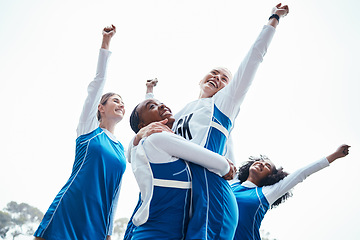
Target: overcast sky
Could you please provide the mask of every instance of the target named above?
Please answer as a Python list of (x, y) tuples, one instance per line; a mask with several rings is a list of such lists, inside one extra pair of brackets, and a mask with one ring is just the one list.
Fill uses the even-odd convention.
[[(74, 158), (77, 122), (85, 99), (87, 85), (94, 77), (103, 26), (114, 24), (118, 28), (110, 47), (112, 54), (108, 68), (108, 80), (104, 91), (119, 92), (126, 103), (126, 116), (116, 129), (117, 136), (126, 148), (133, 134), (129, 126), (129, 116), (134, 106), (144, 98), (146, 79), (157, 77), (160, 81), (155, 90), (156, 97), (167, 104), (175, 112), (199, 96), (198, 82), (213, 67), (224, 66), (234, 72), (270, 15), (270, 9), (279, 2), (267, 0), (242, 1), (238, 0), (170, 0), (90, 1), (0, 0), (0, 56), (1, 75), (0, 100), (3, 105), (0, 121), (2, 136), (0, 147), (0, 210), (10, 201), (25, 202), (45, 212), (70, 175)], [(237, 163), (245, 161), (249, 155), (266, 154), (278, 165), (290, 172), (331, 153), (342, 143), (352, 145), (349, 156), (338, 160), (329, 167), (313, 175), (295, 188), (293, 197), (266, 215), (261, 227), (279, 240), (360, 239), (360, 229), (358, 225), (360, 194), (358, 173), (360, 168), (360, 95), (360, 69), (358, 57), (360, 53), (359, 2), (350, 0), (289, 1), (290, 14), (281, 20), (269, 49), (243, 104), (233, 132), (236, 148)], [(124, 178), (116, 217), (130, 217), (137, 200), (138, 189), (129, 164)]]

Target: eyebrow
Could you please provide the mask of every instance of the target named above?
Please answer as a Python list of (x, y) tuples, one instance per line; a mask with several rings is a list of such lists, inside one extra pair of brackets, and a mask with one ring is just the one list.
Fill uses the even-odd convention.
[(147, 108), (149, 104), (157, 104), (155, 101), (151, 100), (149, 101), (145, 104), (146, 109)]
[(145, 105), (146, 108), (148, 105), (152, 103), (152, 101), (148, 101)]
[[(218, 74), (221, 74), (219, 70), (213, 69), (212, 73), (213, 72), (214, 72)], [(229, 78), (224, 72), (223, 74), (228, 80)]]

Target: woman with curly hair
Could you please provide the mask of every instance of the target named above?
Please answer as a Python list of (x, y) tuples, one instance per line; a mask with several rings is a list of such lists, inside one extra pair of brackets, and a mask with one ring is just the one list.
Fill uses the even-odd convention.
[(260, 155), (260, 157), (249, 157), (250, 160), (240, 167), (238, 175), (239, 182), (232, 184), (232, 189), (235, 195), (238, 206), (239, 214), (239, 219), (235, 235), (234, 240), (243, 240), (252, 239), (261, 240), (259, 231), (261, 223), (268, 209), (277, 206), (292, 195), (289, 191), (308, 176), (324, 168), (337, 159), (348, 155), (349, 146), (344, 144), (339, 147), (335, 152), (298, 170), (291, 174), (284, 172), (282, 168), (276, 168), (273, 162), (269, 160), (266, 156)]

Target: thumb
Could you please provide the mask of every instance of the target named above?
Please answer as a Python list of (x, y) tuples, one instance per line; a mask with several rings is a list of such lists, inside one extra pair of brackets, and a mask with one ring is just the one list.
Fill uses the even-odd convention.
[(158, 122), (161, 122), (159, 123), (166, 124), (168, 121), (168, 119), (164, 119)]

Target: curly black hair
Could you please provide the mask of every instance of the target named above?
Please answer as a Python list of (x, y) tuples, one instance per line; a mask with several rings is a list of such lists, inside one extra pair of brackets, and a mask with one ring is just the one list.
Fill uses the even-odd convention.
[[(269, 186), (274, 184), (285, 178), (288, 174), (287, 172), (283, 171), (282, 167), (278, 168), (274, 168), (272, 173), (268, 176), (262, 180), (258, 187)], [(250, 160), (246, 162), (241, 166), (239, 167), (238, 174), (238, 178), (242, 184), (244, 182), (248, 179), (249, 175), (249, 169), (252, 164), (257, 161), (268, 159), (265, 155), (260, 155), (260, 157), (252, 157), (254, 156), (249, 157)], [(288, 198), (292, 196), (292, 195), (291, 191), (289, 191), (276, 200), (271, 206), (271, 209), (278, 206), (279, 204), (283, 202)]]

